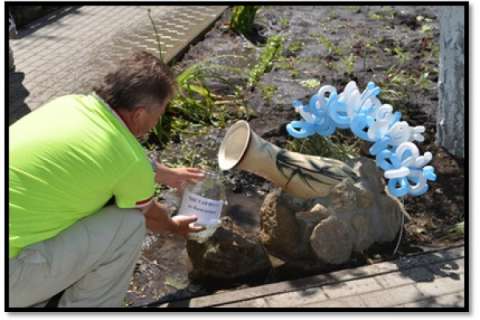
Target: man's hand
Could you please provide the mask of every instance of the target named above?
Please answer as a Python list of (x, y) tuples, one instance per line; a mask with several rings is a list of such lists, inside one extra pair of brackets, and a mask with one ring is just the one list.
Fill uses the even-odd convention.
[(170, 211), (163, 205), (154, 200), (151, 205), (146, 208), (144, 212), (146, 223), (147, 228), (153, 232), (158, 233), (165, 232), (169, 232), (185, 236), (192, 232), (198, 232), (204, 230), (204, 227), (196, 226), (192, 223), (198, 219), (194, 216), (176, 216), (170, 219), (168, 212)]
[(183, 190), (188, 183), (194, 183), (199, 181), (203, 179), (204, 175), (203, 171), (197, 168), (169, 168), (161, 164), (157, 163), (157, 170), (155, 180), (157, 183), (166, 185), (170, 187), (175, 188), (180, 192), (183, 192)]
[(194, 232), (192, 233), (199, 232), (205, 230), (205, 227), (199, 226), (194, 224), (195, 221), (197, 221), (197, 217), (193, 216), (176, 216), (172, 218), (173, 223), (176, 225), (176, 230), (172, 232), (183, 236), (187, 236), (188, 234)]

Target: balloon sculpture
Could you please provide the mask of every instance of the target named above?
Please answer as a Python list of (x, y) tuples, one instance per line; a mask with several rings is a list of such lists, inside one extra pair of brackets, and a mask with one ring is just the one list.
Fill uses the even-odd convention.
[(349, 128), (359, 138), (373, 143), (369, 151), (376, 159), (376, 164), (385, 171), (384, 176), (388, 180), (388, 189), (393, 196), (400, 197), (408, 194), (416, 196), (420, 195), (428, 191), (428, 180), (435, 181), (436, 177), (433, 166), (425, 166), (432, 159), (432, 155), (429, 151), (420, 156), (418, 148), (412, 141), (424, 142), (424, 138), (422, 134), (425, 130), (424, 126), (411, 127), (406, 121), (400, 121), (401, 112), (393, 112), (392, 106), (388, 104), (382, 104), (376, 96), (380, 93), (380, 88), (370, 81), (365, 89), (361, 94), (355, 82), (351, 81), (347, 85), (342, 93), (338, 94), (335, 88), (329, 85), (323, 86), (310, 100), (308, 105), (304, 105), (298, 100), (293, 102), (294, 109), (302, 116), (303, 120), (290, 122), (287, 126), (288, 133), (295, 138), (305, 138), (316, 133), (322, 136), (332, 135), (339, 128), (344, 129)]

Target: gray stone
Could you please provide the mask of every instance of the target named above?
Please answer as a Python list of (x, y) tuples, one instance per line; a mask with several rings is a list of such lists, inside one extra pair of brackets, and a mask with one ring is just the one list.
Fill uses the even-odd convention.
[(348, 260), (351, 254), (353, 247), (353, 238), (354, 236), (350, 231), (346, 223), (339, 219), (335, 216), (331, 216), (318, 224), (314, 229), (310, 238), (310, 242), (313, 250), (318, 258), (330, 264), (340, 264)]
[(300, 255), (299, 250), (299, 244), (300, 238), (297, 221), (295, 215), (296, 210), (303, 210), (307, 208), (297, 204), (300, 199), (296, 199), (277, 188), (266, 196), (263, 204), (261, 208), (261, 229), (260, 238), (263, 244), (272, 254), (281, 258), (286, 258), (295, 259)]
[(309, 211), (296, 212), (296, 217), (299, 235), (299, 247), (297, 251), (301, 257), (306, 258), (311, 257), (311, 252), (309, 243), (310, 241), (310, 236), (313, 230), (318, 223), (324, 219), (328, 218), (332, 214), (327, 208), (320, 204), (317, 204)]
[(341, 264), (347, 262), (353, 252), (362, 252), (375, 243), (382, 243), (394, 241), (400, 229), (402, 215), (407, 215), (402, 204), (386, 192), (385, 185), (382, 174), (373, 161), (363, 158), (356, 163), (355, 170), (358, 176), (358, 180), (345, 179), (332, 189), (328, 197), (316, 198), (309, 200), (302, 200), (277, 189), (268, 194), (261, 209), (261, 241), (271, 253), (293, 264), (300, 259), (320, 262), (314, 267), (330, 264)]
[(244, 232), (241, 228), (234, 224), (230, 218), (224, 216), (221, 227), (203, 244), (193, 241), (187, 241), (187, 251), (193, 266), (193, 270), (190, 275), (194, 279), (200, 281), (220, 280), (221, 281), (239, 281), (243, 279), (247, 279), (264, 276), (271, 268), (271, 264), (265, 249), (257, 238)]

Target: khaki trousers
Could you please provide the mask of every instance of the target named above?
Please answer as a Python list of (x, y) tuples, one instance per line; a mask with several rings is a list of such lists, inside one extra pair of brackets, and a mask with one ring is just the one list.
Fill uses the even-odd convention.
[(27, 307), (44, 302), (63, 290), (65, 291), (59, 302), (59, 307), (120, 307), (124, 305), (124, 300), (133, 271), (140, 254), (142, 245), (145, 235), (145, 222), (143, 214), (138, 209), (120, 209), (115, 206), (108, 206), (96, 213), (79, 221), (55, 237), (39, 243), (34, 244), (22, 250), (18, 256), (9, 260), (9, 307)]

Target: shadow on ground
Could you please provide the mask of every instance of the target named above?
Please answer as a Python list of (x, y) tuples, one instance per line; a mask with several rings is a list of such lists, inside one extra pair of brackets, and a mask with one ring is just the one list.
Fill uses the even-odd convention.
[(57, 9), (47, 14), (46, 15), (35, 20), (25, 26), (21, 27), (16, 36), (15, 37), (16, 39), (20, 39), (29, 35), (41, 28), (52, 23), (56, 23), (61, 25), (60, 19), (68, 14), (81, 14), (78, 10), (80, 6), (62, 6)]
[(20, 72), (10, 72), (9, 75), (9, 87), (8, 85), (9, 99), (8, 109), (9, 115), (9, 125), (11, 125), (18, 120), (30, 112), (31, 110), (25, 101), (30, 94), (23, 84), (25, 78), (25, 74)]

